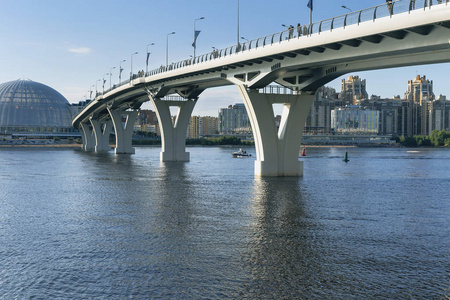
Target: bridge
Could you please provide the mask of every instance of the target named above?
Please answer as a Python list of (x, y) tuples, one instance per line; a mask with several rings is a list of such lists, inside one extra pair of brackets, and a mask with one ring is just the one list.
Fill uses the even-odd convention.
[[(83, 149), (87, 151), (109, 151), (108, 139), (113, 126), (116, 138), (115, 154), (135, 152), (131, 142), (134, 123), (141, 105), (148, 100), (153, 103), (161, 129), (162, 148), (160, 155), (161, 161), (189, 161), (189, 154), (185, 149), (186, 131), (192, 111), (202, 92), (209, 88), (230, 85), (235, 85), (239, 91), (248, 112), (254, 136), (256, 153), (255, 176), (303, 176), (303, 163), (298, 158), (303, 129), (317, 89), (327, 83), (347, 73), (361, 71), (450, 62), (450, 0), (399, 0), (314, 23), (302, 28), (294, 28), (168, 65), (131, 78), (96, 96), (73, 121), (73, 126), (81, 130), (83, 138)], [(263, 88), (273, 83), (286, 87), (293, 92), (284, 94), (271, 93)], [(283, 104), (282, 120), (278, 130), (274, 122), (273, 104)], [(172, 121), (169, 107), (178, 107), (177, 117)]]

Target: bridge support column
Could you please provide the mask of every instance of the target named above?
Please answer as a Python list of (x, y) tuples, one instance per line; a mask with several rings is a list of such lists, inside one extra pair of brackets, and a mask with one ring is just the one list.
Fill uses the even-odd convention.
[(98, 152), (109, 151), (110, 149), (109, 142), (109, 138), (113, 124), (111, 120), (103, 122), (98, 121), (91, 118), (90, 121), (92, 125), (95, 138), (95, 151)]
[[(196, 99), (189, 99), (185, 101), (165, 101), (155, 97), (149, 96), (155, 108), (161, 132), (162, 150), (160, 154), (160, 159), (162, 162), (173, 161), (190, 161), (190, 153), (185, 151), (185, 146), (187, 130), (192, 112), (197, 101)], [(178, 107), (178, 113), (174, 123), (172, 120), (170, 109), (171, 105)]]
[(93, 129), (86, 123), (80, 123), (81, 127), (83, 144), (82, 145), (83, 150), (88, 151), (94, 151), (95, 147), (95, 137), (93, 131)]
[[(132, 139), (133, 129), (138, 112), (138, 110), (128, 111), (114, 110), (108, 107), (108, 111), (111, 117), (114, 126), (116, 139), (116, 143), (115, 154), (134, 154), (135, 150), (132, 146)], [(122, 117), (124, 114), (126, 117), (126, 121), (124, 125), (122, 123)]]
[[(255, 176), (303, 176), (303, 162), (298, 160), (301, 141), (306, 120), (315, 96), (311, 95), (296, 94), (292, 95), (284, 94), (266, 94), (260, 93), (256, 90), (247, 90), (246, 86), (242, 85), (238, 85), (238, 89), (244, 101), (250, 120), (254, 136), (257, 160), (255, 162)], [(284, 105), (281, 122), (277, 133), (274, 117), (273, 104), (280, 103)]]

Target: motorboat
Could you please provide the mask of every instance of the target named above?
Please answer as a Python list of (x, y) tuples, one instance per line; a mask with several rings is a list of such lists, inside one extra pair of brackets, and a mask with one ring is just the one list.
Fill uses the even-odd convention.
[(240, 147), (239, 151), (233, 152), (232, 151), (232, 156), (236, 158), (245, 157), (249, 157), (252, 155), (246, 152), (248, 151), (242, 150)]

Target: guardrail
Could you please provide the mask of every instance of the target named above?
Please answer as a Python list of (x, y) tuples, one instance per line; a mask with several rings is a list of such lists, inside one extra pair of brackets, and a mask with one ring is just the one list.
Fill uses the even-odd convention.
[(269, 85), (263, 88), (257, 90), (265, 94), (290, 94), (292, 95), (296, 93), (293, 89), (288, 87), (277, 85)]
[[(435, 5), (449, 4), (450, 0), (397, 0), (362, 10), (353, 12), (299, 27), (293, 27), (286, 30), (225, 48), (226, 49), (218, 49), (206, 54), (184, 60), (143, 73), (139, 76), (133, 73), (133, 79), (155, 75), (180, 68), (203, 63), (219, 58), (228, 56), (271, 45), (287, 40), (293, 39), (306, 38), (314, 34), (319, 34), (326, 31), (331, 31), (337, 28), (344, 28), (350, 25), (358, 24), (369, 21), (374, 21), (377, 19), (411, 11), (421, 9), (425, 10), (430, 8)], [(108, 92), (115, 88), (127, 84), (132, 80), (126, 80), (102, 93), (98, 93), (97, 96)]]

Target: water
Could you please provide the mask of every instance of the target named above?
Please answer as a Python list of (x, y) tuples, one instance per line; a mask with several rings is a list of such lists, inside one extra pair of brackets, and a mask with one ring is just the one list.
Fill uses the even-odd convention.
[[(302, 299), (345, 298), (450, 299), (450, 151), (443, 149), (383, 149), (335, 148), (307, 149), (303, 178), (276, 178), (256, 179), (253, 175), (254, 158), (231, 159), (232, 148), (188, 148), (192, 160), (187, 163), (159, 163), (159, 148), (136, 148), (136, 155), (93, 154), (70, 149), (0, 148), (0, 299), (99, 298), (206, 299), (229, 298)], [(346, 150), (349, 154), (350, 163), (341, 161)]]

